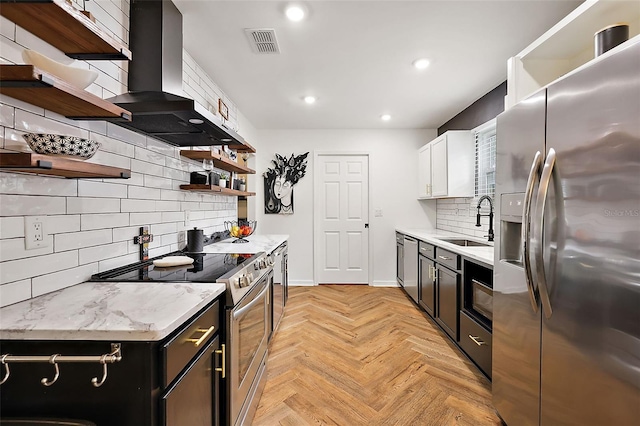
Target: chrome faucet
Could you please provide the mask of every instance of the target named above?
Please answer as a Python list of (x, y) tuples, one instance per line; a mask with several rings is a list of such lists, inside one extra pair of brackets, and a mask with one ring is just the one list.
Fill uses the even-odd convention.
[[(477, 220), (476, 227), (480, 227), (481, 225), (480, 221), (482, 216), (488, 216), (489, 220), (488, 241), (494, 241), (493, 220), (493, 203), (491, 197), (487, 195), (483, 195), (479, 200), (477, 206)], [(485, 199), (488, 200), (490, 208), (490, 213), (487, 215), (481, 215), (480, 212), (481, 204)]]

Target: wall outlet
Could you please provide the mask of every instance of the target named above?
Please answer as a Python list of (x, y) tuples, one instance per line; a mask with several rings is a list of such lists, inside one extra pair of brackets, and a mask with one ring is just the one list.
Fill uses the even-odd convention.
[(190, 211), (184, 211), (184, 226), (186, 227), (190, 227)]
[(382, 209), (375, 209), (374, 212), (374, 217), (381, 217), (383, 216), (383, 212)]
[(25, 219), (25, 249), (29, 250), (46, 247), (48, 246), (48, 241), (46, 229), (46, 216), (27, 216)]

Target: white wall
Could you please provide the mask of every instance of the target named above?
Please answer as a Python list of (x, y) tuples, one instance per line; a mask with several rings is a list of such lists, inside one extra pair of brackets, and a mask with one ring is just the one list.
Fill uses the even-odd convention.
[[(419, 147), (436, 137), (436, 130), (259, 130), (260, 149), (256, 167), (259, 179), (256, 196), (258, 228), (261, 233), (289, 234), (289, 272), (291, 285), (313, 285), (313, 175), (314, 171), (313, 156), (314, 151), (347, 152), (351, 151), (368, 152), (370, 160), (370, 245), (373, 252), (373, 285), (396, 285), (395, 274), (395, 227), (436, 228), (436, 201), (417, 201), (417, 151)], [(294, 187), (294, 215), (264, 214), (264, 186), (262, 175), (270, 165), (275, 153), (290, 156), (293, 152), (297, 155), (310, 151), (306, 176)], [(373, 217), (374, 209), (382, 209), (384, 217)]]
[[(73, 121), (47, 110), (1, 95), (0, 100), (0, 149), (5, 152), (31, 151), (20, 135), (27, 132), (54, 133), (94, 139), (102, 143), (100, 150), (89, 162), (131, 169), (131, 179), (69, 179), (2, 172), (0, 176), (0, 307), (86, 281), (94, 273), (138, 261), (138, 247), (132, 242), (140, 226), (149, 225), (155, 240), (150, 244), (150, 256), (158, 256), (185, 246), (185, 210), (190, 212), (191, 225), (204, 229), (207, 234), (224, 229), (223, 221), (237, 219), (237, 198), (179, 190), (180, 184), (188, 183), (190, 171), (202, 171), (201, 163), (180, 157), (179, 148), (103, 121)], [(39, 51), (59, 61), (98, 71), (100, 76), (87, 90), (100, 97), (107, 98), (126, 91), (128, 63), (124, 61), (74, 61), (53, 47), (0, 16), (0, 61), (4, 63), (22, 63), (21, 52), (26, 47)], [(188, 93), (197, 93), (200, 101), (214, 112), (218, 97), (222, 97), (230, 110), (229, 125), (238, 128), (238, 113), (236, 107), (185, 52), (183, 64), (183, 86)], [(94, 0), (87, 3), (87, 8), (96, 16), (98, 25), (126, 43), (128, 39), (129, 3), (125, 0)], [(48, 247), (34, 250), (24, 250), (24, 216), (46, 216)]]

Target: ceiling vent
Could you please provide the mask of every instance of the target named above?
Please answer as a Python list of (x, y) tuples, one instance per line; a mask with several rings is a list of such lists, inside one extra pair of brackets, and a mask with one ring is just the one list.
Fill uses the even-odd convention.
[(277, 41), (275, 31), (274, 29), (266, 29), (245, 29), (245, 32), (248, 38), (254, 53), (263, 54), (279, 54), (280, 50)]

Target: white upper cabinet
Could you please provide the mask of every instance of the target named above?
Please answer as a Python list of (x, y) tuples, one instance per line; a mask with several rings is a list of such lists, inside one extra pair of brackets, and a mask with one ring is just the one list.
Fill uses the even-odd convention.
[(431, 180), (431, 144), (427, 144), (420, 149), (418, 153), (418, 169), (419, 175), (418, 177), (419, 185), (418, 199), (430, 198), (432, 193)]
[(419, 165), (419, 199), (460, 197), (470, 197), (474, 196), (475, 150), (471, 131), (448, 131), (420, 149), (418, 153)]
[(594, 36), (596, 32), (610, 25), (624, 22), (629, 24), (629, 33), (630, 39), (640, 34), (640, 7), (638, 1), (587, 0), (517, 55), (508, 60), (507, 79), (507, 94), (504, 107), (508, 109), (534, 92), (577, 68), (594, 59)]

